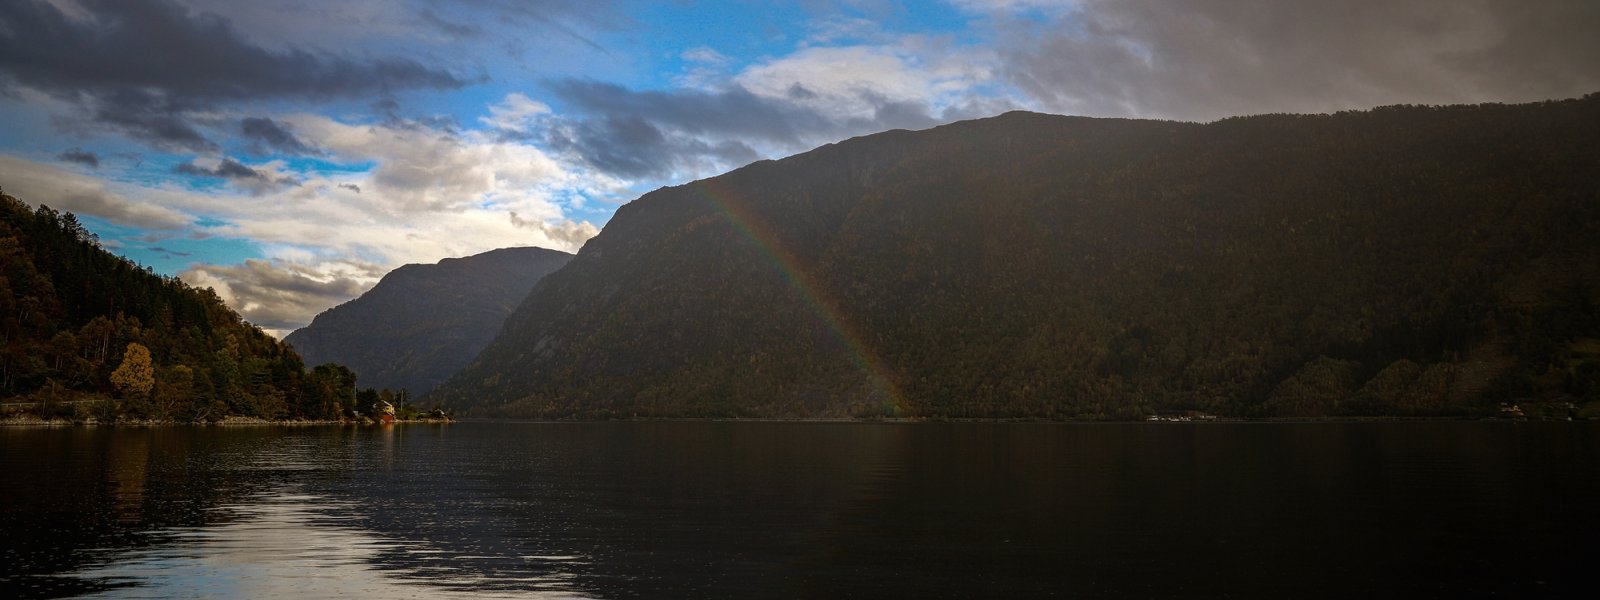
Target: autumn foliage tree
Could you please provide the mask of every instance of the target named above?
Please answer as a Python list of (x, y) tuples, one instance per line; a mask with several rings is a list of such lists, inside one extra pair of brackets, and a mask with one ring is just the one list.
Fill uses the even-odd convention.
[(135, 342), (127, 345), (122, 362), (119, 367), (110, 374), (111, 382), (124, 397), (146, 397), (155, 384), (154, 369), (149, 349)]
[(296, 353), (228, 308), (212, 289), (194, 287), (107, 252), (75, 216), (0, 193), (0, 398), (22, 400), (53, 416), (78, 416), (71, 407), (94, 403), (93, 416), (106, 421), (128, 418), (190, 421), (219, 419), (232, 415), (278, 418), (336, 418), (339, 399), (333, 395), (354, 385), (353, 379), (329, 385), (335, 370), (309, 371)]

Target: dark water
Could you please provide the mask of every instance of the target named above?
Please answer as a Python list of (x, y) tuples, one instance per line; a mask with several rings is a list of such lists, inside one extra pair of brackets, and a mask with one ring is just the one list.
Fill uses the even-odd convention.
[(3, 429), (0, 434), (5, 486), (0, 506), (0, 598), (94, 595), (121, 597), (922, 597), (1593, 597), (1600, 581), (1600, 427), (1586, 423), (1160, 424), (1100, 425), (876, 424), (666, 422), (569, 424), (485, 423), (387, 428)]

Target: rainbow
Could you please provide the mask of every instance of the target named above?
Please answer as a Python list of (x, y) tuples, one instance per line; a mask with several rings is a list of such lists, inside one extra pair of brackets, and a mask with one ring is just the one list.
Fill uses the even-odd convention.
[(779, 244), (776, 235), (748, 208), (748, 203), (737, 201), (735, 192), (714, 178), (688, 184), (689, 188), (711, 202), (719, 211), (726, 215), (736, 231), (749, 242), (764, 256), (823, 324), (847, 350), (852, 361), (888, 399), (888, 409), (894, 417), (906, 414), (903, 399), (883, 360), (870, 350), (859, 334), (842, 316), (841, 308), (834, 300), (823, 294), (819, 282), (803, 268), (799, 258)]

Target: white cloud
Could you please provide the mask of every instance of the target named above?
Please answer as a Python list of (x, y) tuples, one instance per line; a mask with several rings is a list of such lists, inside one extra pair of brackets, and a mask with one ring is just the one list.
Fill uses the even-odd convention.
[(489, 106), (490, 114), (479, 119), (481, 123), (493, 129), (510, 132), (525, 133), (531, 132), (541, 116), (547, 115), (552, 111), (548, 105), (533, 100), (521, 93), (514, 92), (507, 95), (500, 103)]
[(907, 35), (891, 44), (804, 48), (784, 57), (749, 67), (732, 79), (735, 83), (758, 95), (781, 98), (812, 109), (833, 119), (871, 118), (885, 102), (924, 103), (938, 109), (974, 95), (976, 88), (990, 80), (994, 71), (992, 55), (973, 48), (955, 47), (941, 40)]
[(249, 260), (239, 265), (194, 265), (178, 275), (190, 285), (213, 288), (222, 300), (252, 322), (280, 338), (308, 321), (310, 315), (343, 302), (371, 288), (387, 269), (379, 265), (354, 261), (334, 261), (311, 264), (305, 264), (284, 260)]
[(707, 90), (715, 89), (726, 79), (728, 71), (733, 62), (731, 58), (709, 47), (701, 46), (686, 50), (679, 56), (691, 65), (682, 73), (673, 77), (673, 84), (680, 88)]
[[(405, 263), (431, 263), (446, 257), (465, 256), (503, 247), (532, 246), (574, 251), (599, 231), (594, 225), (569, 219), (556, 199), (558, 192), (578, 195), (596, 188), (534, 147), (485, 132), (452, 133), (408, 124), (351, 125), (317, 115), (284, 116), (307, 141), (328, 150), (333, 161), (375, 163), (369, 172), (302, 173), (299, 187), (245, 201), (236, 197), (228, 208), (212, 205), (209, 214), (227, 223), (206, 230), (210, 234), (252, 240), (262, 245), (269, 260), (236, 265), (198, 265), (182, 275), (217, 288), (247, 318), (281, 333), (308, 322), (313, 315), (370, 287), (380, 274)], [(502, 124), (524, 124), (548, 109), (524, 96), (514, 94), (491, 110), (489, 120)]]
[[(531, 196), (543, 195), (549, 187), (572, 182), (554, 160), (532, 145), (498, 139), (496, 135), (475, 131), (459, 134), (423, 127), (379, 124), (352, 125), (314, 114), (284, 117), (306, 141), (331, 152), (340, 160), (359, 162), (371, 161), (377, 163), (362, 190), (377, 192), (364, 195), (384, 202), (372, 207), (394, 215), (433, 211), (458, 211), (474, 206), (522, 202)], [(526, 105), (510, 109), (536, 113), (537, 107)]]
[[(299, 169), (282, 160), (227, 166), (217, 157), (199, 157), (185, 164), (198, 173), (232, 172), (226, 188), (201, 191), (171, 183), (142, 184), (112, 182), (68, 169), (0, 154), (0, 185), (19, 198), (145, 230), (247, 240), (263, 250), (261, 259), (233, 265), (197, 263), (179, 275), (191, 284), (212, 287), (248, 320), (281, 335), (309, 321), (312, 316), (369, 288), (385, 272), (406, 263), (425, 263), (507, 247), (529, 245), (574, 252), (599, 230), (592, 224), (567, 217), (568, 207), (581, 206), (584, 197), (609, 197), (626, 183), (565, 167), (533, 145), (508, 139), (496, 131), (531, 127), (549, 108), (521, 94), (511, 94), (491, 108), (485, 124), (497, 129), (457, 133), (410, 123), (350, 124), (326, 116), (300, 114), (281, 117), (302, 139), (327, 151), (326, 160), (345, 165), (373, 165), (367, 171)], [(241, 166), (260, 176), (243, 176)]]
[(706, 46), (698, 46), (685, 51), (679, 56), (684, 60), (697, 63), (716, 65), (723, 65), (728, 63), (732, 60), (716, 50)]
[(1081, 4), (1083, 0), (947, 0), (951, 5), (970, 12), (981, 13), (992, 13), (1015, 12), (1032, 10), (1055, 11), (1065, 10), (1074, 8)]
[(118, 187), (103, 180), (69, 170), (0, 153), (0, 184), (8, 193), (34, 205), (46, 204), (56, 209), (100, 218), (116, 223), (149, 229), (168, 230), (184, 228), (194, 221), (193, 217), (159, 204), (138, 201), (113, 188)]
[(804, 46), (837, 44), (849, 40), (863, 40), (881, 37), (883, 33), (880, 23), (871, 19), (841, 15), (833, 15), (828, 17), (811, 21), (808, 25), (808, 34), (800, 45)]

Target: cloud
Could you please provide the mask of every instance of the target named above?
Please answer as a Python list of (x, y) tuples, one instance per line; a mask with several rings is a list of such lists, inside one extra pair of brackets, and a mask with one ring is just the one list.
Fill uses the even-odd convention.
[[(227, 186), (198, 188), (169, 179), (116, 183), (80, 174), (65, 168), (0, 154), (0, 186), (26, 200), (97, 217), (134, 231), (103, 242), (135, 257), (177, 257), (163, 241), (181, 236), (245, 244), (261, 257), (257, 263), (223, 264), (199, 251), (192, 257), (202, 262), (183, 274), (197, 284), (228, 288), (234, 307), (251, 320), (279, 330), (301, 325), (316, 312), (350, 298), (389, 269), (409, 262), (430, 263), (446, 257), (471, 255), (502, 247), (537, 246), (574, 252), (599, 231), (593, 224), (566, 216), (567, 207), (580, 207), (584, 198), (614, 195), (622, 185), (602, 174), (562, 165), (531, 144), (487, 130), (461, 132), (438, 129), (414, 121), (346, 122), (319, 115), (272, 115), (272, 123), (324, 154), (315, 162), (274, 160), (257, 163), (226, 157), (199, 157), (167, 169), (167, 173), (223, 180)], [(515, 98), (504, 106), (529, 108)], [(535, 114), (537, 110), (514, 111), (500, 115)]]
[(162, 205), (137, 201), (110, 189), (106, 182), (74, 173), (51, 165), (42, 164), (0, 153), (0, 182), (10, 194), (36, 205), (44, 204), (56, 209), (99, 218), (115, 223), (157, 230), (173, 230), (187, 227), (194, 219), (188, 215)]
[[(319, 115), (297, 114), (272, 117), (306, 144), (324, 151), (323, 161), (336, 164), (371, 164), (369, 170), (285, 171), (283, 160), (250, 165), (229, 159), (197, 159), (178, 168), (188, 174), (221, 178), (252, 195), (180, 190), (151, 191), (143, 200), (208, 216), (210, 224), (198, 230), (213, 237), (246, 240), (259, 247), (264, 258), (238, 265), (201, 264), (181, 274), (188, 282), (229, 290), (223, 297), (246, 318), (280, 334), (306, 323), (317, 312), (354, 296), (389, 269), (410, 262), (432, 263), (444, 257), (465, 256), (503, 247), (532, 245), (574, 252), (599, 230), (592, 224), (567, 218), (557, 196), (607, 193), (593, 183), (608, 181), (603, 175), (573, 173), (532, 145), (487, 130), (462, 132), (437, 129), (412, 121), (349, 123)], [(298, 178), (298, 186), (250, 190), (249, 185), (291, 175)], [(537, 114), (539, 110), (510, 111), (500, 116), (513, 122), (512, 114)], [(502, 106), (527, 108), (514, 98)]]
[(283, 118), (302, 136), (345, 162), (375, 162), (368, 178), (359, 184), (364, 192), (373, 191), (385, 204), (372, 207), (388, 214), (411, 214), (432, 211), (457, 211), (470, 207), (513, 203), (547, 194), (550, 187), (574, 182), (557, 162), (534, 146), (485, 132), (456, 133), (412, 123), (389, 123), (373, 125), (354, 125), (315, 115), (296, 115)]
[(455, 38), (463, 38), (483, 33), (483, 29), (476, 25), (459, 23), (443, 18), (430, 8), (421, 10), (418, 16), (422, 21), (436, 28), (450, 37)]
[(514, 92), (509, 94), (499, 102), (489, 107), (490, 114), (479, 119), (481, 123), (497, 131), (514, 134), (526, 134), (534, 129), (540, 117), (551, 113), (550, 107), (543, 103), (532, 100), (524, 94)]
[[(995, 37), (1001, 53), (1002, 76), (1048, 110), (1102, 116), (1143, 116), (1198, 120), (1261, 112), (1318, 112), (1400, 103), (1511, 102), (1577, 96), (1600, 88), (1600, 40), (1600, 3), (1578, 0), (1531, 3), (1511, 0), (1365, 0), (1335, 3), (1264, 0), (1199, 0), (1178, 5), (1152, 0), (1083, 0), (1052, 5), (1051, 19), (994, 16)], [(1039, 8), (1043, 2), (971, 2), (963, 5), (988, 4), (990, 9)]]
[(178, 101), (159, 91), (148, 89), (123, 88), (105, 90), (97, 94), (75, 94), (71, 97), (78, 102), (78, 114), (56, 117), (57, 126), (65, 131), (84, 134), (93, 129), (113, 131), (162, 150), (210, 153), (218, 151), (219, 146), (202, 133), (190, 116), (201, 108), (188, 102)]
[(741, 141), (733, 140), (711, 141), (663, 129), (643, 116), (634, 113), (579, 120), (551, 129), (547, 141), (554, 149), (570, 151), (579, 155), (590, 165), (604, 172), (627, 178), (667, 177), (676, 172), (696, 173), (720, 170), (726, 166), (741, 166), (762, 158), (761, 154)]
[(732, 60), (725, 55), (707, 46), (698, 46), (682, 52), (680, 57), (687, 61), (698, 63), (713, 65), (723, 65), (728, 63)]
[(202, 159), (177, 165), (174, 169), (175, 173), (198, 177), (214, 178), (228, 180), (256, 195), (262, 194), (284, 186), (298, 185), (298, 181), (290, 176), (263, 169), (247, 166), (231, 158), (217, 159)]
[(990, 13), (997, 13), (1032, 11), (1036, 10), (1040, 11), (1055, 12), (1065, 10), (1081, 4), (1083, 0), (947, 0), (952, 5), (971, 12)]
[[(564, 79), (549, 83), (550, 93), (576, 109), (577, 114), (546, 118), (545, 141), (553, 150), (573, 154), (597, 170), (624, 178), (683, 179), (709, 175), (765, 157), (787, 154), (847, 137), (896, 128), (925, 128), (970, 115), (980, 107), (1001, 111), (1016, 105), (1002, 97), (985, 100), (978, 90), (994, 72), (989, 54), (909, 35), (883, 45), (805, 48), (786, 56), (754, 64), (714, 85), (706, 82), (703, 72), (693, 71), (696, 86), (665, 90), (636, 90), (614, 84), (583, 79)], [(702, 63), (716, 59), (704, 49), (689, 50)]]
[(737, 84), (762, 97), (789, 99), (826, 116), (832, 121), (858, 120), (881, 121), (877, 112), (886, 104), (934, 103), (945, 97), (964, 95), (990, 78), (993, 67), (988, 52), (973, 48), (955, 48), (944, 41), (908, 36), (886, 45), (805, 48), (787, 56), (752, 66), (733, 79)]
[(221, 101), (254, 101), (285, 98), (323, 100), (411, 89), (450, 89), (464, 86), (470, 81), (408, 59), (385, 57), (357, 60), (294, 49), (269, 50), (242, 37), (227, 19), (208, 12), (193, 12), (168, 0), (78, 0), (72, 3), (17, 0), (0, 3), (0, 78), (80, 104), (79, 120), (127, 135), (160, 148), (210, 152), (217, 148), (192, 121), (197, 113)]
[(85, 151), (79, 148), (72, 148), (57, 155), (57, 159), (66, 162), (76, 163), (95, 168), (100, 167), (100, 158), (96, 153), (89, 151)]
[(468, 80), (401, 58), (381, 58), (359, 61), (296, 50), (270, 51), (241, 38), (228, 20), (210, 13), (192, 14), (177, 3), (161, 0), (78, 0), (88, 19), (73, 18), (46, 1), (22, 0), (3, 3), (0, 19), (8, 34), (0, 40), (0, 68), (23, 84), (46, 90), (85, 90), (153, 88), (185, 98), (354, 97), (372, 92), (416, 88), (448, 89), (464, 86)]
[(520, 0), (459, 0), (459, 4), (513, 26), (520, 30), (525, 30), (530, 26), (554, 32), (604, 55), (611, 52), (582, 31), (586, 29), (611, 29), (631, 21), (615, 11), (611, 0), (546, 0), (539, 2), (528, 2)]
[(274, 152), (303, 156), (313, 156), (321, 154), (319, 150), (306, 144), (292, 134), (287, 126), (269, 118), (251, 117), (240, 120), (240, 130), (244, 138), (252, 142), (251, 152), (257, 155), (262, 155)]
[(208, 168), (198, 166), (192, 163), (180, 164), (173, 170), (177, 173), (198, 176), (231, 179), (265, 179), (265, 175), (260, 172), (245, 166), (231, 159), (224, 159), (215, 166)]
[(590, 223), (569, 221), (551, 222), (536, 220), (528, 220), (520, 218), (517, 212), (509, 212), (510, 223), (515, 227), (530, 229), (540, 232), (548, 239), (560, 242), (562, 247), (575, 249), (581, 247), (586, 241), (599, 233), (599, 229)]
[(230, 266), (205, 264), (195, 265), (179, 274), (181, 279), (193, 286), (213, 288), (221, 299), (247, 320), (280, 337), (309, 322), (316, 313), (354, 297), (370, 289), (387, 269), (380, 266), (352, 261), (315, 265), (304, 265), (278, 260), (247, 260), (243, 264)]
[[(192, 285), (217, 288), (220, 297), (249, 321), (280, 337), (310, 322), (319, 311), (349, 300), (370, 288), (384, 274), (405, 263), (433, 263), (444, 257), (467, 256), (503, 247), (532, 246), (574, 251), (599, 231), (593, 224), (559, 218), (559, 212), (536, 210), (525, 218), (518, 211), (476, 209), (453, 213), (429, 213), (408, 218), (362, 223), (359, 209), (323, 207), (290, 217), (272, 217), (259, 209), (208, 231), (218, 236), (253, 240), (262, 246), (267, 257), (234, 265), (196, 264), (178, 275)], [(296, 204), (280, 196), (270, 200), (278, 204)], [(301, 202), (293, 211), (313, 204)]]
[(603, 117), (640, 117), (661, 125), (693, 134), (735, 135), (785, 143), (797, 142), (809, 131), (832, 128), (824, 116), (789, 103), (759, 96), (742, 87), (733, 86), (717, 91), (683, 90), (635, 90), (611, 83), (577, 79), (567, 79), (551, 83), (552, 93), (586, 113)]

